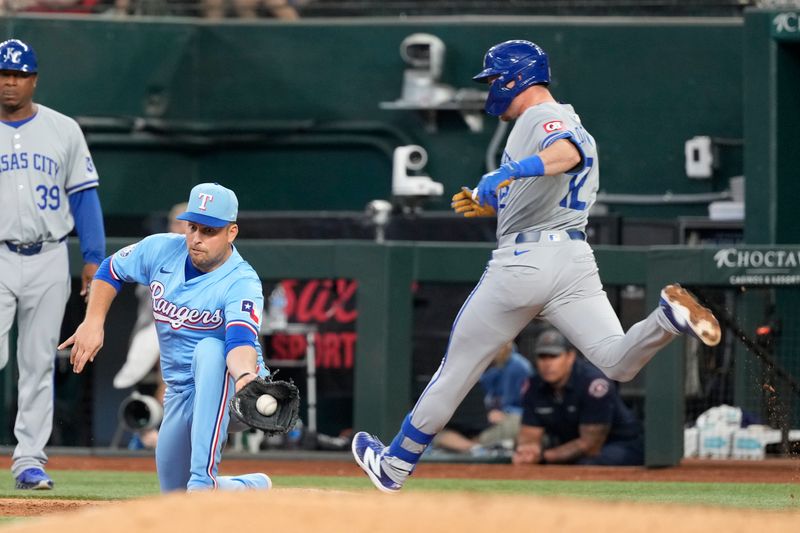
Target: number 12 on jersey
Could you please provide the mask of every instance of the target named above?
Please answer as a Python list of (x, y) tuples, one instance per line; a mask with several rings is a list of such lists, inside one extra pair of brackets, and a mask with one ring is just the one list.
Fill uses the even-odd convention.
[(593, 164), (593, 158), (587, 158), (585, 167), (581, 173), (572, 177), (569, 183), (569, 190), (559, 204), (562, 207), (582, 211), (587, 208), (587, 203), (583, 201), (579, 200), (579, 196), (580, 190), (586, 182), (588, 175), (592, 168)]

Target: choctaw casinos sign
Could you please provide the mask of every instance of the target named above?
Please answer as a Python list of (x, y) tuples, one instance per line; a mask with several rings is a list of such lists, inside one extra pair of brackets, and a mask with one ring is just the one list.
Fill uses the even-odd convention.
[(726, 277), (729, 283), (733, 285), (800, 285), (800, 249), (750, 249), (726, 248), (718, 251), (713, 255), (717, 270)]

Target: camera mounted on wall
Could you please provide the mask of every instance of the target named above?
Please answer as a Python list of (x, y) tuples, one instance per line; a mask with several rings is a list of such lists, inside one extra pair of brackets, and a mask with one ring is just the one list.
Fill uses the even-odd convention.
[(392, 193), (396, 203), (400, 205), (404, 212), (414, 212), (420, 210), (422, 201), (428, 198), (441, 196), (445, 190), (443, 184), (432, 180), (430, 176), (421, 173), (428, 161), (427, 151), (423, 147), (416, 145), (406, 145), (395, 148), (393, 156)]
[(478, 132), (483, 129), (483, 109), (488, 92), (475, 89), (456, 89), (450, 85), (440, 82), (445, 62), (446, 47), (443, 41), (435, 35), (424, 33), (415, 33), (406, 37), (400, 44), (400, 54), (407, 66), (404, 72), (400, 98), (392, 102), (382, 102), (379, 108), (390, 110), (415, 110), (423, 113), (426, 119), (426, 130), (433, 132), (437, 130), (436, 119), (437, 111), (458, 111), (471, 131)]

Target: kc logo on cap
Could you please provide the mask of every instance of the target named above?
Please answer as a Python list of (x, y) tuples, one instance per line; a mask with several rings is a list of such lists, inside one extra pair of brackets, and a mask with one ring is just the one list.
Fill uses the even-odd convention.
[(186, 212), (178, 216), (178, 220), (184, 220), (198, 224), (214, 227), (221, 227), (236, 221), (238, 213), (238, 200), (234, 192), (216, 183), (205, 183), (195, 186), (191, 191)]

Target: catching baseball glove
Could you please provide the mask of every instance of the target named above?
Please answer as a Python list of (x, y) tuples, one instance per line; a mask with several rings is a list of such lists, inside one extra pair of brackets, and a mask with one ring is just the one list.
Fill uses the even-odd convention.
[[(230, 401), (230, 410), (240, 421), (249, 426), (263, 431), (269, 434), (284, 434), (289, 432), (294, 426), (298, 418), (299, 412), (300, 397), (298, 388), (290, 381), (272, 381), (258, 377), (243, 387)], [(270, 416), (262, 415), (257, 409), (256, 405), (258, 398), (265, 394), (273, 396), (277, 401), (278, 405), (276, 411)]]
[(468, 218), (475, 217), (487, 217), (496, 215), (496, 210), (490, 205), (481, 206), (477, 200), (473, 199), (473, 191), (467, 187), (462, 187), (461, 191), (453, 195), (451, 205), (455, 212), (463, 214), (463, 216)]

